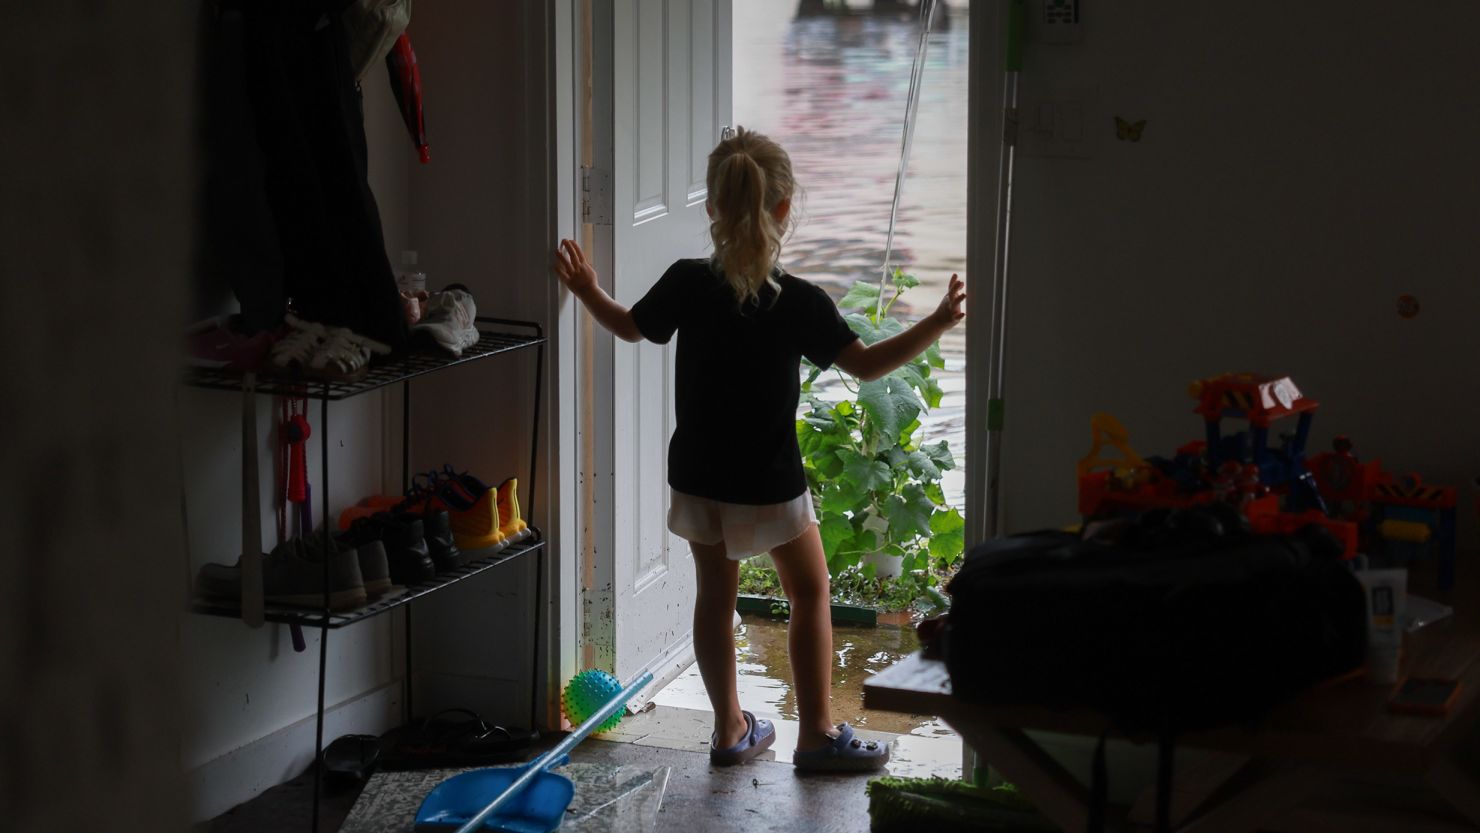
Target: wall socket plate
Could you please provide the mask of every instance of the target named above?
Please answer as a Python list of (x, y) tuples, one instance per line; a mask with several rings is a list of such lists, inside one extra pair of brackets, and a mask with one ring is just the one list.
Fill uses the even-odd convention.
[(1017, 132), (1017, 152), (1024, 156), (1078, 158), (1091, 158), (1095, 155), (1100, 136), (1108, 129), (1102, 120), (1098, 89), (1093, 87), (1051, 90), (1040, 93), (1026, 91), (1019, 100)]

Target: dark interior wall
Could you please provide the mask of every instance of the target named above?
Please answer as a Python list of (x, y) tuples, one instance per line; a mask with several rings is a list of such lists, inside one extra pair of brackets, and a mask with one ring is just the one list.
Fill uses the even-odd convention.
[[(1459, 1), (1431, 5), (1421, 14), (1403, 5), (1336, 3), (1168, 4), (1132, 0), (1082, 5), (1083, 41), (1075, 44), (1028, 43), (1022, 76), (1021, 109), (1030, 121), (1042, 101), (1083, 100), (1087, 159), (1022, 154), (1018, 162), (1013, 219), (1004, 497), (1009, 530), (1061, 524), (1074, 513), (1074, 461), (1090, 448), (1089, 416), (1102, 409), (1120, 417), (1141, 454), (1166, 454), (1203, 431), (1184, 389), (1197, 378), (1240, 369), (1289, 376), (1320, 405), (1311, 448), (1322, 451), (1334, 434), (1350, 434), (1364, 458), (1380, 457), (1395, 472), (1417, 471), (1432, 481), (1462, 486), (1461, 541), (1475, 544), (1470, 481), (1480, 470), (1480, 455), (1469, 427), (1480, 421), (1480, 383), (1473, 318), (1480, 304), (1475, 243), (1480, 207), (1472, 192), (1480, 178), (1480, 116), (1472, 89), (1480, 64), (1473, 42), (1480, 7)], [(1148, 122), (1140, 142), (1117, 140), (1116, 116)], [(1418, 317), (1399, 318), (1395, 301), (1405, 293), (1420, 299)]]
[[(210, 818), (302, 771), (313, 756), (318, 640), (315, 630), (306, 630), (307, 651), (293, 652), (287, 627), (270, 625), (255, 631), (230, 618), (182, 616), (178, 634), (185, 664), (183, 710), (186, 732), (178, 757), (186, 770), (193, 818)], [(176, 400), (180, 415), (187, 552), (180, 555), (171, 577), (180, 589), (205, 562), (234, 562), (241, 545), (241, 400), (224, 392), (181, 389)], [(335, 512), (369, 494), (399, 490), (398, 399), (372, 394), (333, 404), (326, 425), (316, 402), (307, 413), (313, 435), (306, 448), (314, 518), (321, 521), (325, 491)], [(383, 732), (401, 719), (400, 615), (392, 613), (331, 634), (328, 652), (325, 735)], [(363, 84), (369, 179), (380, 212), (387, 250), (396, 262), (407, 238), (409, 169), (414, 154), (382, 69), (373, 68)], [(274, 509), (278, 445), (274, 427), (280, 417), (272, 398), (258, 397), (257, 408), (260, 525), (263, 544), (269, 550), (279, 541)], [(331, 440), (329, 483), (322, 481), (319, 440), (327, 430)], [(172, 518), (179, 519), (182, 504), (171, 506)]]
[[(432, 160), (410, 170), (408, 247), (418, 251), (431, 289), (461, 282), (473, 292), (480, 315), (537, 321), (551, 333), (552, 284), (549, 267), (554, 172), (549, 166), (553, 125), (549, 120), (549, 4), (452, 1), (419, 5), (410, 30), (421, 70)], [(441, 597), (417, 608), (415, 641), (418, 711), (456, 705), (475, 707), (492, 718), (522, 725), (528, 721), (533, 643), (532, 560), (450, 588)], [(528, 351), (486, 360), (416, 382), (412, 430), (412, 469), (422, 470), (450, 463), (495, 485), (511, 475), (520, 478), (520, 499), (528, 509), (536, 353)], [(553, 350), (547, 350), (539, 470), (532, 523), (548, 528), (551, 517), (551, 401)]]
[(172, 830), (184, 826), (183, 795), (179, 769), (177, 616), (181, 600), (177, 432), (172, 400), (178, 365), (176, 333), (184, 312), (191, 222), (193, 15), (187, 5), (102, 2), (7, 4), (7, 46), (0, 75), (0, 183), (0, 240), (10, 254), (4, 283), (12, 301), (0, 307), (0, 349), (5, 354), (0, 425), (5, 437), (0, 529), (7, 544), (0, 569), (0, 815), (7, 831), (107, 829)]

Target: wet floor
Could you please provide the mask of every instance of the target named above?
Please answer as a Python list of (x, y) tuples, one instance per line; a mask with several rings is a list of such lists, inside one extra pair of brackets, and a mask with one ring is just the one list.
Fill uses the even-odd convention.
[[(863, 681), (917, 649), (918, 643), (911, 628), (886, 625), (874, 627), (834, 626), (834, 662), (832, 670), (832, 705), (834, 721), (883, 732), (929, 738), (950, 738), (955, 734), (935, 717), (923, 715), (907, 715), (863, 709)], [(787, 622), (745, 613), (736, 635), (739, 697), (743, 707), (760, 714), (794, 720), (798, 717), (787, 648)], [(657, 704), (682, 708), (707, 710), (710, 706), (696, 665), (692, 667), (655, 697)]]
[[(797, 180), (804, 190), (799, 225), (783, 251), (783, 264), (794, 273), (818, 283), (838, 299), (856, 279), (878, 280), (883, 261), (912, 61), (916, 53), (918, 30), (914, 14), (797, 17), (798, 0), (748, 0), (734, 4), (734, 111), (736, 123), (768, 134), (789, 151)], [(966, 277), (966, 157), (968, 28), (966, 3), (956, 2), (931, 37), (909, 167), (897, 224), (892, 261), (923, 281), (894, 309), (902, 319), (915, 320), (934, 309), (953, 271)], [(959, 464), (943, 483), (948, 503), (964, 509), (964, 390), (965, 332), (961, 326), (942, 339), (947, 368), (938, 372), (945, 395), (941, 405), (922, 418), (922, 441), (948, 440)], [(821, 381), (823, 399), (846, 396), (835, 373)], [(861, 9), (870, 4), (856, 0), (846, 4)]]

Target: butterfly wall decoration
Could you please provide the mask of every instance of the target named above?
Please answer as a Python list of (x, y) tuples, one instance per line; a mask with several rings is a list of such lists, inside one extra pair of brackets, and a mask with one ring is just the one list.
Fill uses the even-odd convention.
[(1123, 141), (1140, 142), (1147, 121), (1143, 119), (1135, 122), (1130, 122), (1116, 115), (1114, 119), (1116, 127), (1117, 139)]

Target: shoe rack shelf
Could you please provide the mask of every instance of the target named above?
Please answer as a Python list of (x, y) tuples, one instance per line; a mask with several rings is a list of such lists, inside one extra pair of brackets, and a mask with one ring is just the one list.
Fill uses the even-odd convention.
[[(318, 400), (339, 401), (387, 386), (408, 381), (416, 377), (510, 351), (541, 345), (545, 342), (536, 325), (526, 322), (479, 317), (480, 340), (458, 357), (423, 350), (411, 353), (400, 359), (374, 365), (366, 375), (358, 379), (342, 381), (326, 381), (295, 374), (259, 375), (256, 380), (256, 392), (265, 395), (298, 396)], [(244, 379), (243, 375), (235, 371), (191, 367), (186, 373), (185, 383), (190, 386), (218, 390), (241, 391)], [(535, 334), (518, 334), (485, 329), (486, 325), (536, 326)]]
[[(303, 397), (320, 402), (319, 422), (312, 430), (321, 445), (319, 481), (314, 484), (314, 494), (320, 496), (325, 552), (333, 552), (330, 537), (333, 517), (328, 500), (331, 469), (329, 404), (397, 384), (402, 386), (402, 468), (403, 490), (410, 482), (410, 436), (413, 378), (527, 348), (535, 351), (532, 416), (529, 438), (530, 456), (526, 497), (521, 503), (530, 519), (534, 517), (545, 338), (539, 323), (478, 316), (479, 341), (458, 357), (422, 349), (400, 358), (375, 364), (366, 375), (354, 380), (327, 380), (291, 375), (257, 375), (253, 382), (254, 394)], [(541, 532), (530, 522), (530, 538), (417, 585), (402, 588), (361, 607), (344, 611), (331, 610), (329, 559), (325, 559), (323, 605), (319, 608), (267, 606), (264, 620), (300, 628), (311, 627), (320, 630), (317, 687), (313, 813), (310, 829), (318, 833), (321, 792), (325, 686), (329, 632), (398, 608), (403, 611), (405, 633), (403, 718), (409, 723), (414, 717), (412, 675), (412, 603), (451, 585), (530, 555), (535, 559), (533, 602), (531, 693), (531, 729), (538, 726), (540, 641), (546, 547)], [(188, 387), (241, 392), (247, 380), (240, 372), (190, 367), (183, 381)], [(190, 610), (203, 615), (240, 617), (240, 609), (195, 599)]]
[[(333, 629), (342, 628), (408, 604), (426, 595), (490, 569), (535, 552), (545, 546), (544, 540), (532, 539), (511, 545), (498, 553), (477, 559), (453, 570), (437, 574), (432, 580), (393, 591), (364, 606), (342, 611), (330, 611), (326, 623), (323, 611), (309, 608), (267, 605), (265, 609), (265, 622)], [(212, 603), (208, 600), (197, 600), (192, 603), (192, 612), (238, 619), (241, 614), (239, 608)]]

